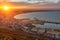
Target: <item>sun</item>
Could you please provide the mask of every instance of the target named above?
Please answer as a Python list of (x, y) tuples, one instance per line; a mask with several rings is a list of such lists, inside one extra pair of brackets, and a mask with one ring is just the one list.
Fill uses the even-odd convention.
[(9, 10), (9, 6), (3, 6), (4, 11), (5, 10)]

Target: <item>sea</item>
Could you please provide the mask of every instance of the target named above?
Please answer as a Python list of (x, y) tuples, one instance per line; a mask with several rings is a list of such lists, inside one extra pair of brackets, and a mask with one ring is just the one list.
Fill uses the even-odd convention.
[[(33, 19), (36, 18), (40, 20), (53, 22), (60, 22), (60, 11), (55, 11), (51, 12), (33, 12), (20, 14), (15, 16), (16, 19), (27, 18)], [(44, 28), (56, 29), (60, 30), (60, 24), (56, 24), (46, 23), (43, 25), (37, 25), (37, 27)]]

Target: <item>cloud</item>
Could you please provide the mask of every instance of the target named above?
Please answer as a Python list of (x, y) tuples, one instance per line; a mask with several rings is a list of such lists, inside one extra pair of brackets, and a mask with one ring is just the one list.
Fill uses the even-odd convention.
[(26, 1), (27, 2), (29, 0), (9, 0), (12, 2), (22, 2)]
[(49, 2), (58, 3), (60, 0), (46, 0), (44, 1)]
[(50, 2), (54, 3), (58, 3), (60, 0), (9, 0), (12, 2), (22, 2), (33, 3), (44, 2), (46, 2), (49, 3), (47, 2), (52, 3)]

